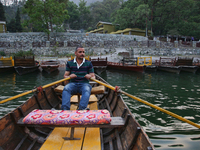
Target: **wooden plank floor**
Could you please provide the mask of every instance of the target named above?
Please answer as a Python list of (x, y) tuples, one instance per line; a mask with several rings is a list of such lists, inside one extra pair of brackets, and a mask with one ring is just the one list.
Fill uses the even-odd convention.
[[(40, 149), (41, 150), (64, 150), (68, 149), (66, 150), (100, 150), (101, 148), (100, 129), (98, 128), (75, 128), (74, 133), (74, 137), (77, 138), (82, 138), (79, 140), (65, 140), (61, 137), (70, 137), (71, 129), (72, 128), (60, 127), (56, 127), (49, 136)], [(96, 100), (95, 101), (95, 102), (90, 103), (89, 106), (90, 110), (94, 110), (98, 109)], [(72, 110), (76, 110), (77, 108), (77, 106), (73, 104), (72, 104), (70, 108)], [(97, 99), (94, 95), (91, 95), (90, 99)], [(73, 97), (72, 97), (73, 99), (75, 98)]]
[[(100, 128), (86, 128), (86, 132), (85, 136), (82, 150), (101, 150), (101, 145), (100, 132)], [(98, 109), (97, 102), (93, 103), (91, 103), (90, 106), (90, 110), (96, 110)]]

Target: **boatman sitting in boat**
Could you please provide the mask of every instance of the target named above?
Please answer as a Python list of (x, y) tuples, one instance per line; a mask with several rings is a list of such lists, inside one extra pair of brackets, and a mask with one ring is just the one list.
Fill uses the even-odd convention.
[(62, 109), (65, 110), (70, 110), (70, 101), (71, 95), (77, 94), (78, 93), (82, 95), (80, 101), (78, 109), (81, 110), (82, 110), (86, 109), (89, 101), (89, 99), (91, 92), (92, 87), (91, 86), (89, 83), (89, 79), (91, 78), (95, 78), (94, 69), (92, 63), (84, 58), (85, 56), (85, 51), (83, 47), (81, 46), (80, 46), (76, 48), (75, 54), (75, 58), (67, 62), (66, 66), (66, 70), (64, 74), (64, 78), (70, 77), (70, 81), (64, 88), (62, 94)]

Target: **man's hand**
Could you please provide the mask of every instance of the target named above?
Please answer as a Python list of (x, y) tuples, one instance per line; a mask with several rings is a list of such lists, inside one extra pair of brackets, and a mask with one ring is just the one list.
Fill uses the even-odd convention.
[(69, 77), (72, 79), (77, 77), (78, 76), (74, 74), (70, 74)]
[(93, 73), (89, 73), (91, 74), (86, 74), (84, 77), (89, 80), (90, 78), (94, 78), (95, 80), (95, 74)]
[(89, 80), (92, 76), (90, 74), (86, 74), (84, 77)]

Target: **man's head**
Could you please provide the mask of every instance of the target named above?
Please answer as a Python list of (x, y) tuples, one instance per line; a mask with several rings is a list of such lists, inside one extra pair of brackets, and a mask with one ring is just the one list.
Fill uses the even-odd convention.
[(79, 46), (76, 48), (75, 55), (77, 59), (81, 59), (82, 60), (85, 56), (85, 51), (83, 47), (81, 46)]

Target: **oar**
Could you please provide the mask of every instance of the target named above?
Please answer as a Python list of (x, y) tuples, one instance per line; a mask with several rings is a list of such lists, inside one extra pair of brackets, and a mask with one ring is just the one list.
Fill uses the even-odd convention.
[[(0, 104), (7, 102), (12, 100), (23, 96), (37, 91), (37, 88), (23, 93), (21, 94), (19, 94), (15, 96), (8, 98), (4, 100), (0, 101)], [(63, 79), (62, 79), (49, 84), (42, 86), (43, 90), (44, 89), (48, 87), (52, 86), (61, 82), (62, 82), (66, 81), (70, 79), (70, 77), (67, 78)]]
[[(197, 124), (178, 115), (171, 112), (162, 108), (152, 104), (139, 98), (132, 95), (121, 90), (118, 91), (121, 92), (121, 93), (126, 95), (127, 96), (136, 100), (140, 102), (150, 106), (169, 115), (170, 115), (178, 119), (194, 126), (200, 129), (200, 125)], [(92, 80), (113, 90), (115, 90), (115, 87), (112, 86), (104, 83), (98, 80), (91, 78), (90, 79)]]

